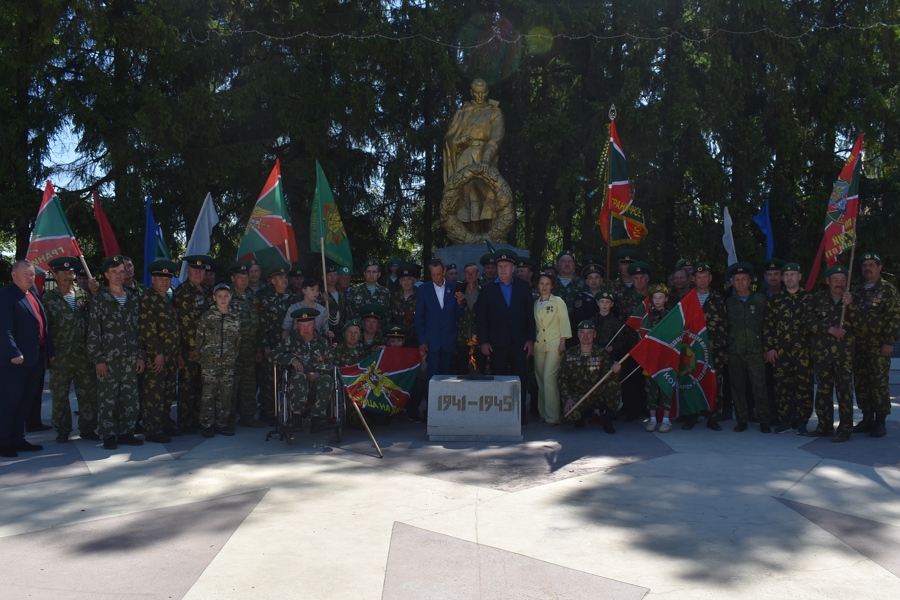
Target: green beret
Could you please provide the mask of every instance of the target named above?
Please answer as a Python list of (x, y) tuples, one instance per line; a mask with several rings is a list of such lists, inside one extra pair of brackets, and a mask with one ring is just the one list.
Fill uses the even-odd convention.
[(491, 253), (481, 255), (480, 261), (480, 265), (484, 266), (488, 264), (496, 264), (495, 255)]
[(406, 277), (418, 277), (419, 274), (417, 266), (407, 263), (401, 263), (397, 271), (397, 278)]
[(694, 274), (706, 272), (711, 272), (710, 266), (706, 263), (697, 263), (694, 267), (693, 272)]
[(576, 259), (575, 253), (570, 250), (566, 249), (564, 249), (556, 256), (557, 263), (560, 261), (563, 256), (568, 256), (572, 257), (573, 260), (577, 260)]
[(214, 262), (212, 258), (206, 255), (192, 255), (184, 257), (184, 260), (190, 268), (209, 270), (213, 267)]
[(585, 319), (580, 322), (577, 326), (576, 330), (587, 330), (587, 329), (596, 331), (596, 327), (593, 321), (589, 320), (590, 319)]
[(618, 263), (631, 263), (643, 260), (643, 255), (639, 251), (634, 248), (622, 248), (617, 253), (616, 257)]
[(650, 285), (648, 291), (648, 295), (652, 297), (655, 293), (662, 293), (669, 296), (669, 290), (665, 284), (661, 284)]
[(693, 260), (689, 259), (682, 258), (677, 261), (674, 268), (675, 271), (682, 269), (692, 270), (694, 265)]
[(246, 260), (242, 261), (238, 261), (234, 262), (228, 267), (228, 271), (232, 274), (249, 274), (249, 270), (252, 265), (251, 261)]
[(746, 274), (752, 277), (754, 274), (754, 268), (750, 263), (741, 261), (730, 265), (726, 271), (726, 276), (730, 278), (737, 274)]
[(64, 256), (51, 260), (48, 264), (49, 268), (55, 271), (74, 271), (80, 263), (79, 259), (69, 256)]
[(111, 268), (117, 267), (124, 264), (126, 259), (123, 255), (115, 255), (110, 257), (105, 260), (102, 266), (102, 272), (105, 273)]
[(781, 259), (775, 258), (769, 258), (763, 265), (763, 272), (774, 270), (782, 271), (785, 263)]
[(405, 338), (407, 334), (407, 331), (405, 327), (399, 325), (395, 325), (390, 327), (385, 334), (385, 337), (392, 338)]
[(645, 274), (649, 276), (651, 273), (651, 269), (649, 264), (645, 262), (641, 261), (636, 261), (630, 263), (628, 267), (628, 272), (630, 275)]
[(270, 279), (273, 277), (283, 275), (287, 275), (290, 269), (289, 265), (285, 263), (273, 266), (268, 268), (266, 272), (266, 278)]
[(225, 290), (229, 292), (229, 294), (233, 294), (233, 292), (228, 284), (222, 283), (216, 285), (213, 289), (213, 294), (214, 294), (221, 290)]
[(836, 265), (827, 269), (824, 273), (826, 278), (836, 274), (842, 274), (846, 276), (848, 273), (848, 268), (842, 265)]
[(346, 275), (351, 275), (351, 271), (348, 267), (340, 266), (337, 271), (339, 276)]
[(587, 264), (582, 270), (581, 274), (582, 278), (586, 279), (589, 275), (594, 273), (598, 274), (602, 277), (606, 277), (605, 268), (598, 264)]
[(311, 321), (315, 319), (321, 314), (316, 308), (310, 308), (302, 307), (293, 311), (290, 316), (299, 322)]
[(359, 319), (350, 319), (343, 325), (342, 330), (342, 331), (346, 331), (349, 327), (353, 327), (354, 326), (361, 329), (362, 325)]
[(614, 292), (609, 290), (601, 290), (594, 296), (597, 301), (605, 299), (612, 301), (614, 304), (616, 301), (616, 296)]
[(792, 271), (801, 272), (801, 269), (798, 263), (794, 262), (790, 262), (785, 264), (782, 268), (782, 272)]
[(450, 263), (446, 265), (445, 269), (448, 271), (457, 269), (457, 267), (456, 263)]
[(496, 263), (504, 261), (513, 263), (514, 265), (518, 263), (518, 255), (514, 252), (507, 249), (499, 250), (494, 254), (494, 259)]
[(554, 273), (558, 273), (558, 269), (555, 263), (546, 263), (541, 269), (541, 271), (553, 271)]
[[(87, 276), (87, 273), (84, 268), (79, 261), (79, 263), (75, 270), (77, 276)], [(88, 263), (87, 264), (88, 268), (93, 276), (98, 272), (98, 266)]]
[(361, 318), (374, 318), (380, 320), (383, 318), (383, 310), (381, 306), (374, 304), (369, 304), (362, 307), (361, 312)]
[(147, 268), (148, 272), (153, 276), (172, 277), (178, 272), (178, 266), (172, 261), (162, 259), (152, 262)]
[(537, 269), (537, 265), (533, 260), (528, 257), (520, 257), (517, 266), (521, 268), (523, 267), (530, 268), (533, 272)]
[(859, 263), (861, 266), (863, 262), (870, 260), (875, 261), (876, 265), (881, 266), (882, 262), (881, 258), (878, 254), (874, 253), (865, 253), (859, 258)]
[(370, 259), (365, 262), (363, 266), (363, 270), (364, 270), (369, 267), (374, 266), (378, 267), (380, 271), (381, 265), (379, 261), (375, 259)]
[(305, 266), (299, 263), (292, 263), (288, 275), (290, 277), (304, 277), (306, 268)]
[(398, 258), (391, 258), (389, 262), (389, 266), (394, 264), (398, 265), (402, 265), (404, 263)]

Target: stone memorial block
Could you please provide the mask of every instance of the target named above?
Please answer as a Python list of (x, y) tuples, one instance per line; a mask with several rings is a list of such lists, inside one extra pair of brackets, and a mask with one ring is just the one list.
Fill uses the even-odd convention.
[(432, 377), (429, 387), (428, 408), (428, 436), (430, 441), (522, 441), (521, 424), (521, 385), (519, 379), (513, 376), (496, 376), (491, 380), (476, 380), (462, 379), (457, 376), (439, 376)]

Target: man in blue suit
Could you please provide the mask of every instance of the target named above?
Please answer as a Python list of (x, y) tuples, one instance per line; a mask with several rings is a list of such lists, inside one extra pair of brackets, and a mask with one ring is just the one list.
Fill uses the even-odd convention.
[(522, 279), (514, 277), (518, 256), (510, 250), (500, 250), (495, 253), (498, 276), (496, 280), (482, 287), (477, 305), (477, 334), (482, 352), (490, 360), (491, 372), (497, 375), (513, 375), (519, 377), (522, 391), (522, 405), (521, 418), (523, 424), (527, 423), (525, 407), (525, 400), (527, 381), (527, 359), (532, 355), (536, 331), (535, 326), (533, 300), (530, 285)]
[(431, 260), (428, 266), (431, 281), (420, 286), (417, 294), (415, 318), (415, 326), (420, 351), (427, 364), (427, 377), (429, 381), (433, 375), (451, 374), (452, 354), (456, 348), (457, 322), (464, 312), (463, 302), (465, 298), (463, 294), (454, 294), (453, 284), (447, 282), (445, 278), (446, 270), (442, 259), (436, 258)]
[(0, 395), (0, 457), (11, 458), (18, 456), (18, 452), (43, 450), (42, 446), (29, 443), (24, 438), (25, 421), (29, 406), (43, 383), (40, 378), (45, 357), (53, 358), (54, 352), (48, 329), (46, 315), (34, 289), (35, 269), (28, 261), (20, 260), (13, 264), (12, 271), (13, 284), (0, 291)]

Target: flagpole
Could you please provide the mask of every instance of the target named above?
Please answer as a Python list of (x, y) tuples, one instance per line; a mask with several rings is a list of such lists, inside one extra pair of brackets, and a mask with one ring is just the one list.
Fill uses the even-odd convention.
[(83, 253), (79, 253), (79, 259), (84, 270), (89, 280), (94, 278), (90, 271), (90, 270), (85, 260)]
[[(584, 394), (581, 398), (563, 417), (566, 418), (592, 393), (614, 372), (610, 369), (593, 387)], [(623, 362), (629, 358), (630, 354), (627, 354), (615, 363), (621, 366)]]
[(322, 266), (322, 273), (323, 295), (325, 299), (326, 315), (330, 315), (329, 298), (330, 294), (328, 291), (326, 279), (327, 275), (326, 270), (326, 266), (324, 244), (324, 238), (320, 235), (320, 246)]
[(351, 403), (355, 409), (365, 429), (373, 443), (378, 453), (379, 458), (383, 458), (383, 454), (367, 423), (359, 407), (355, 401), (351, 400)]
[[(857, 225), (856, 220), (854, 220), (850, 261), (847, 278), (847, 287), (845, 291), (849, 291), (853, 271), (853, 267), (855, 259), (855, 252), (857, 240)], [(844, 322), (845, 320), (846, 304), (842, 304), (841, 318), (839, 328), (843, 328)]]
[[(609, 197), (610, 193), (609, 189), (610, 179), (612, 140), (611, 133), (611, 125), (608, 125), (607, 146), (605, 189), (604, 204), (607, 211), (607, 237), (606, 235), (607, 247), (606, 276), (608, 287), (611, 276), (611, 255), (612, 239), (611, 235), (612, 227), (612, 211), (609, 205)], [(615, 120), (617, 113), (613, 103), (609, 110), (608, 116), (610, 120), (610, 124)]]
[(635, 369), (624, 378), (620, 380), (620, 384), (622, 383), (633, 375), (639, 370), (642, 368), (639, 364)]
[(623, 324), (617, 332), (610, 340), (606, 345), (604, 348), (608, 348), (621, 332), (625, 327), (628, 323), (623, 323)]

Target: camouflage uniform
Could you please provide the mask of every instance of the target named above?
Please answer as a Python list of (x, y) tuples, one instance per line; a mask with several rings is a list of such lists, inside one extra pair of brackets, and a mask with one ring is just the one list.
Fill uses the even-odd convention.
[(763, 325), (765, 316), (766, 296), (757, 292), (751, 292), (744, 302), (737, 296), (729, 297), (725, 302), (728, 322), (727, 343), (728, 364), (735, 415), (737, 422), (746, 424), (749, 420), (749, 414), (746, 390), (748, 379), (751, 386), (759, 422), (768, 425), (769, 421), (763, 350)]
[[(161, 296), (155, 290), (149, 289), (140, 300), (139, 324), (139, 335), (144, 347), (146, 367), (141, 377), (141, 417), (142, 425), (148, 435), (160, 434), (171, 428), (170, 421), (171, 406), (175, 396), (177, 371), (177, 358), (181, 355), (182, 345), (181, 333), (178, 316), (168, 296)], [(164, 365), (162, 371), (157, 373), (152, 370), (153, 361), (159, 355), (164, 355)]]
[(334, 363), (338, 366), (346, 366), (358, 364), (362, 360), (368, 356), (361, 344), (351, 348), (346, 345), (346, 343), (341, 343), (333, 349), (333, 353)]
[(561, 280), (557, 286), (552, 292), (553, 294), (562, 298), (565, 302), (569, 311), (573, 310), (575, 300), (581, 293), (581, 292), (585, 287), (584, 279), (574, 273), (568, 285), (562, 286)]
[(49, 333), (56, 349), (55, 359), (50, 366), (50, 389), (52, 401), (52, 413), (51, 422), (57, 433), (68, 434), (72, 432), (72, 414), (69, 398), (70, 386), (74, 383), (79, 413), (78, 424), (80, 433), (94, 433), (96, 428), (96, 379), (94, 365), (88, 360), (85, 346), (89, 317), (90, 293), (75, 287), (75, 307), (73, 311), (57, 287), (43, 294), (42, 302), (47, 316)]
[(181, 352), (185, 366), (181, 369), (178, 388), (178, 425), (182, 428), (194, 428), (197, 420), (197, 409), (202, 391), (202, 376), (196, 348), (196, 333), (200, 315), (210, 307), (210, 292), (204, 287), (199, 288), (188, 281), (176, 287), (173, 295), (174, 305), (181, 326)]
[[(595, 345), (589, 354), (584, 354), (579, 346), (568, 349), (563, 355), (558, 376), (561, 400), (564, 407), (568, 400), (577, 401), (611, 369), (612, 361), (607, 352)], [(618, 407), (620, 395), (619, 375), (614, 373), (574, 411), (563, 419), (568, 423), (579, 423), (596, 408), (614, 410)]]
[[(713, 365), (716, 371), (717, 389), (717, 407), (710, 417), (719, 418), (725, 409), (724, 395), (725, 391), (724, 378), (726, 369), (725, 358), (727, 341), (728, 325), (726, 302), (724, 296), (717, 291), (711, 290), (705, 300), (701, 300), (713, 359)], [(730, 405), (727, 412), (731, 412)]]
[[(370, 292), (366, 284), (362, 283), (351, 287), (348, 293), (347, 312), (346, 319), (360, 318), (362, 307), (371, 304), (380, 306), (383, 310), (385, 315), (389, 319), (391, 300), (390, 291), (385, 287), (380, 285), (376, 285), (374, 291)], [(382, 324), (385, 328), (389, 324), (389, 320)]]
[(360, 338), (360, 345), (363, 349), (365, 357), (377, 351), (377, 347), (387, 345), (387, 340), (380, 330), (371, 341), (367, 341), (363, 334)]
[[(282, 342), (282, 327), (285, 314), (291, 305), (299, 302), (299, 298), (289, 290), (281, 294), (276, 294), (273, 287), (268, 292), (258, 297), (259, 322), (261, 342), (263, 349), (272, 350)], [(259, 370), (260, 376), (258, 380), (260, 391), (260, 417), (264, 420), (274, 418), (273, 400), (275, 391), (272, 371), (264, 363)]]
[[(477, 299), (480, 295), (480, 285), (477, 289), (476, 303), (470, 306), (468, 300), (463, 301), (464, 311), (458, 322), (457, 331), (457, 346), (456, 365), (458, 374), (468, 374), (470, 367), (470, 354), (471, 344), (474, 339), (477, 343), (477, 321), (476, 317)], [(481, 352), (479, 344), (475, 343), (473, 354), (475, 360), (477, 372), (484, 373), (485, 358)]]
[(840, 340), (827, 332), (830, 327), (840, 325), (843, 304), (839, 298), (836, 302), (827, 290), (814, 294), (811, 308), (806, 316), (806, 326), (812, 337), (812, 354), (817, 388), (815, 398), (815, 409), (819, 424), (816, 430), (830, 434), (834, 429), (834, 414), (833, 393), (836, 393), (839, 407), (839, 430), (849, 435), (852, 431), (853, 419), (852, 365), (855, 342), (854, 330), (857, 322), (856, 308), (852, 303), (846, 307), (844, 322), (845, 336)]
[(389, 321), (391, 325), (399, 325), (406, 328), (407, 333), (405, 347), (418, 348), (418, 340), (415, 328), (415, 314), (418, 290), (419, 289), (414, 287), (410, 296), (405, 298), (403, 294), (402, 288), (391, 293), (391, 300), (390, 309), (387, 315)]
[(853, 371), (857, 404), (860, 410), (869, 411), (877, 415), (888, 415), (891, 411), (890, 395), (888, 381), (891, 358), (881, 356), (881, 345), (893, 345), (896, 340), (900, 339), (900, 300), (896, 286), (880, 278), (873, 286), (867, 289), (865, 284), (857, 285), (853, 291), (854, 303), (860, 318), (856, 330), (856, 342), (853, 366)]
[(95, 365), (105, 363), (109, 374), (103, 378), (97, 378), (97, 433), (101, 439), (134, 433), (134, 426), (139, 415), (139, 393), (138, 376), (135, 369), (136, 361), (143, 359), (143, 347), (138, 335), (138, 299), (130, 292), (125, 291), (125, 302), (121, 306), (108, 287), (104, 287), (91, 299), (91, 304), (86, 347), (89, 360)]
[[(297, 413), (302, 412), (306, 406), (310, 390), (310, 383), (306, 375), (311, 372), (318, 372), (319, 378), (314, 382), (315, 392), (315, 404), (312, 410), (312, 418), (324, 418), (328, 407), (334, 395), (334, 384), (333, 373), (334, 357), (327, 340), (317, 333), (309, 343), (302, 339), (295, 330), (288, 339), (281, 342), (272, 352), (269, 357), (272, 363), (289, 369), (291, 374), (291, 411)], [(303, 371), (295, 371), (291, 364), (296, 357), (303, 366)]]
[(257, 412), (257, 365), (256, 358), (262, 347), (261, 339), (260, 319), (255, 295), (248, 287), (243, 294), (238, 294), (232, 286), (232, 298), (229, 310), (234, 311), (239, 315), (241, 326), (240, 334), (242, 342), (240, 346), (234, 372), (233, 394), (231, 404), (232, 415), (240, 412), (242, 425), (253, 420)]
[(203, 313), (199, 319), (195, 343), (201, 368), (203, 386), (201, 399), (198, 409), (198, 419), (201, 427), (207, 429), (214, 426), (219, 429), (227, 429), (233, 393), (234, 368), (239, 352), (241, 340), (241, 317), (239, 312), (230, 310), (224, 314), (214, 307)]
[(764, 329), (765, 345), (766, 350), (776, 350), (778, 354), (773, 368), (775, 396), (778, 408), (778, 418), (782, 424), (807, 423), (812, 413), (813, 403), (813, 378), (809, 334), (805, 325), (806, 316), (812, 309), (812, 294), (800, 288), (796, 293), (792, 294), (785, 289), (768, 299)]
[(139, 302), (146, 292), (146, 286), (145, 286), (134, 279), (132, 287), (125, 286), (126, 291), (131, 292)]

